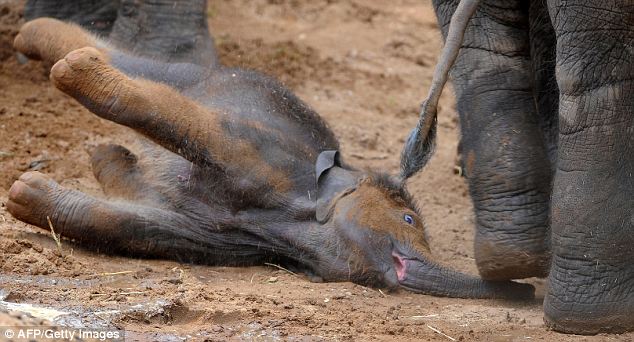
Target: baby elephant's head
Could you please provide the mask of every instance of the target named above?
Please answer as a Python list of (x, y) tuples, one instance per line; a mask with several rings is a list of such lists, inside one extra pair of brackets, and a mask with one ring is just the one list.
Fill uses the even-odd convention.
[(402, 287), (411, 291), (435, 295), (470, 298), (532, 298), (533, 286), (505, 281), (501, 282), (487, 281), (448, 269), (432, 261), (422, 218), (403, 184), (383, 175), (352, 170), (342, 166), (337, 151), (325, 151), (319, 155), (316, 165), (316, 172), (318, 191), (316, 209), (316, 219), (321, 224), (322, 230), (328, 236), (320, 257), (323, 267), (318, 267), (318, 272), (326, 280), (348, 280), (372, 286), (394, 288)]

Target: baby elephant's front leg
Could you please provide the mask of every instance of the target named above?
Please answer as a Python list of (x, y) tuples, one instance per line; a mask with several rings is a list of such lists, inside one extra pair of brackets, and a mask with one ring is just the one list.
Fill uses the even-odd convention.
[(205, 165), (211, 162), (211, 155), (222, 158), (228, 148), (239, 148), (239, 146), (228, 144), (223, 137), (219, 114), (203, 107), (196, 102), (184, 96), (174, 89), (165, 85), (141, 79), (131, 79), (118, 70), (107, 64), (107, 58), (95, 48), (87, 47), (70, 52), (65, 58), (57, 62), (51, 70), (51, 79), (55, 86), (73, 97), (98, 116), (132, 128), (172, 151), (199, 165)]

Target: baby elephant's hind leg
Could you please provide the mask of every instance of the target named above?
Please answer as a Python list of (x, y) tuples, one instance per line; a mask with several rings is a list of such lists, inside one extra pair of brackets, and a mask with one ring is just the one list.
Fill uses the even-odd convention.
[(67, 23), (51, 18), (38, 18), (23, 25), (20, 30), (14, 41), (14, 46), (16, 50), (33, 59), (42, 60), (50, 65), (62, 58), (68, 53), (76, 49), (89, 46), (105, 48), (105, 45), (96, 38), (78, 26), (73, 24)]
[[(49, 231), (49, 220), (56, 233), (102, 251), (142, 256), (181, 258), (188, 246), (178, 233), (180, 229), (192, 226), (192, 222), (177, 213), (139, 205), (131, 202), (115, 202), (100, 200), (78, 191), (67, 189), (61, 186), (53, 180), (38, 172), (29, 172), (24, 174), (11, 187), (7, 204), (8, 211), (16, 218)], [(189, 252), (195, 257), (197, 251), (193, 248)]]

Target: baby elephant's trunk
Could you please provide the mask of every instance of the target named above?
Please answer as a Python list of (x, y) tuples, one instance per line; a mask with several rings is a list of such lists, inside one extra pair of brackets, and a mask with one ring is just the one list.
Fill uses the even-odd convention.
[(462, 298), (501, 299), (519, 299), (524, 300), (534, 298), (534, 287), (529, 284), (525, 284), (508, 281), (487, 281), (480, 278), (460, 273), (431, 262), (423, 260), (418, 259), (403, 259), (407, 271), (400, 281), (400, 285), (408, 290), (431, 295)]

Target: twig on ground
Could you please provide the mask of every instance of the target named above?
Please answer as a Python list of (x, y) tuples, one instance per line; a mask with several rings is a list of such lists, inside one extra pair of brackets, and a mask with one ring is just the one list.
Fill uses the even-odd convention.
[(384, 292), (380, 289), (378, 289), (378, 291), (385, 299), (387, 297)]
[(129, 291), (127, 292), (123, 292), (103, 293), (93, 293), (89, 295), (90, 298), (103, 297), (107, 296), (109, 297), (104, 300), (109, 300), (114, 297), (118, 295), (124, 296), (135, 295), (142, 295), (146, 293), (142, 291)]
[(61, 239), (60, 241), (61, 234), (59, 234), (59, 235), (55, 233), (53, 225), (49, 216), (46, 216), (47, 221), (53, 238), (56, 243), (60, 255), (62, 254), (62, 250)]
[(12, 152), (4, 151), (0, 151), (0, 159), (1, 159), (5, 157), (12, 157), (14, 154)]
[(89, 297), (91, 298), (105, 296), (112, 295), (109, 293), (92, 293), (94, 294), (90, 294)]
[(416, 319), (431, 318), (437, 317), (440, 315), (436, 314), (430, 314), (428, 315), (417, 315), (411, 316), (412, 319)]
[(297, 274), (279, 265), (270, 263), (264, 263), (265, 265), (277, 268), (286, 272), (294, 276), (297, 276)]
[(433, 327), (429, 325), (427, 325), (427, 327), (436, 333), (445, 337), (452, 341), (456, 341), (456, 339), (442, 332), (436, 328)]
[(106, 276), (118, 275), (125, 274), (133, 273), (135, 271), (120, 271), (116, 272), (108, 272), (95, 274), (91, 275), (91, 277)]

